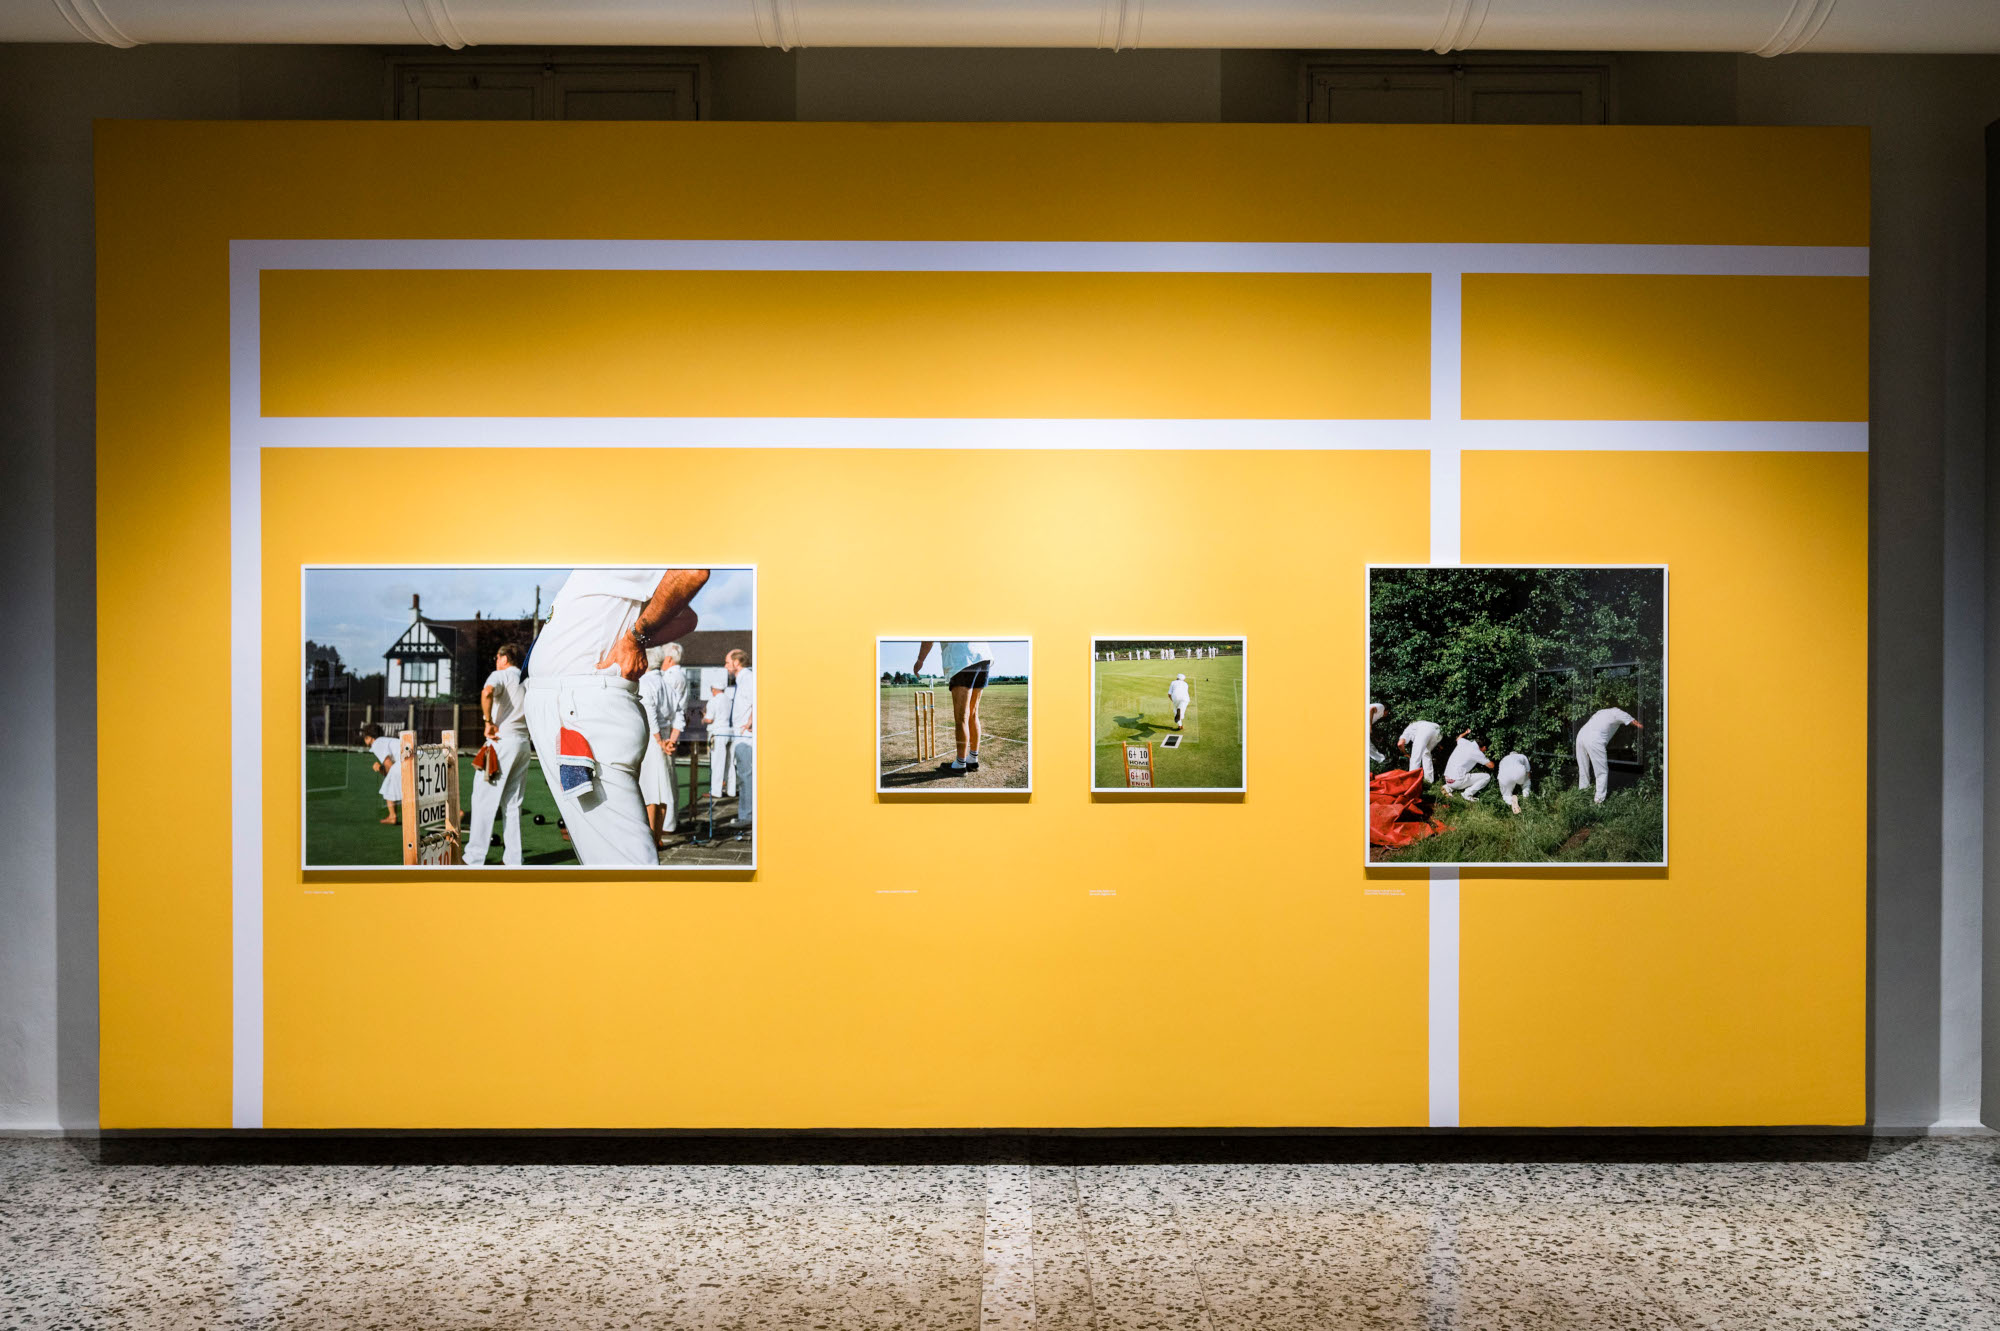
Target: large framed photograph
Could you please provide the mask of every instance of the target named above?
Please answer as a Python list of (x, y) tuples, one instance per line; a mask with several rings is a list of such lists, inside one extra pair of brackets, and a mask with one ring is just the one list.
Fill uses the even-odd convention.
[(1372, 865), (1426, 863), (1469, 865), (1665, 866), (1667, 862), (1667, 655), (1668, 597), (1665, 565), (1612, 566), (1370, 566), (1367, 572), (1367, 862)]
[(302, 569), (303, 669), (303, 867), (308, 870), (393, 868), (690, 870), (756, 867), (756, 570), (746, 565), (659, 567), (315, 566)]
[(1093, 637), (1092, 642), (1092, 792), (1161, 791), (1244, 792), (1245, 784), (1247, 643), (1244, 637)]
[(1033, 644), (1027, 636), (954, 639), (884, 637), (876, 639), (877, 792), (975, 793), (1027, 792), (1032, 789), (1031, 681)]

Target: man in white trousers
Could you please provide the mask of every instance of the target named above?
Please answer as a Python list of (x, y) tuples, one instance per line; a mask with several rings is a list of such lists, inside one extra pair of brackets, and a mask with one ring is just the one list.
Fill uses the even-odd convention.
[(1426, 782), (1435, 781), (1432, 751), (1441, 741), (1443, 733), (1441, 727), (1431, 722), (1419, 719), (1411, 722), (1397, 742), (1398, 750), (1408, 750), (1408, 770), (1423, 769)]
[(481, 688), (480, 702), (485, 740), (493, 746), (499, 762), (496, 773), (477, 772), (473, 778), (464, 862), (469, 865), (485, 865), (496, 813), (502, 818), (502, 865), (519, 867), (522, 863), (521, 815), (529, 745), (524, 686), (519, 663), (525, 658), (520, 646), (509, 642), (497, 649), (494, 668)]
[(1366, 745), (1367, 757), (1370, 762), (1379, 762), (1384, 760), (1385, 755), (1374, 746), (1372, 735), (1372, 728), (1386, 713), (1386, 706), (1370, 701), (1367, 705), (1367, 740)]
[(575, 569), (555, 597), (549, 621), (533, 648), (528, 681), (528, 724), (540, 764), (580, 862), (586, 866), (657, 867), (659, 852), (647, 823), (637, 775), (650, 730), (636, 683), (645, 674), (647, 648), (692, 631), (698, 621), (690, 602), (710, 577), (707, 569), (620, 569)]
[(1184, 673), (1179, 673), (1168, 686), (1167, 694), (1174, 711), (1174, 729), (1179, 730), (1183, 729), (1186, 713), (1191, 701), (1190, 689)]
[(703, 676), (710, 694), (704, 706), (703, 719), (710, 746), (711, 800), (734, 796), (737, 792), (736, 772), (733, 760), (733, 737), (730, 727), (730, 712), (733, 699), (728, 686), (727, 672), (716, 673), (713, 667), (703, 667)]
[(1532, 793), (1529, 763), (1526, 757), (1518, 752), (1512, 752), (1502, 757), (1498, 769), (1498, 787), (1504, 802), (1517, 814), (1521, 812), (1520, 798)]
[(756, 787), (755, 779), (755, 676), (743, 649), (732, 649), (725, 657), (725, 666), (731, 677), (730, 725), (734, 733), (733, 752), (739, 801), (736, 828), (748, 828), (754, 820)]
[(1609, 742), (1622, 724), (1643, 730), (1642, 724), (1626, 711), (1610, 706), (1595, 712), (1581, 727), (1575, 739), (1575, 754), (1579, 772), (1579, 789), (1594, 789), (1594, 803), (1604, 803), (1607, 794), (1608, 772), (1607, 749)]
[(1468, 731), (1460, 733), (1445, 768), (1443, 784), (1447, 792), (1454, 793), (1471, 803), (1492, 779), (1491, 773), (1475, 771), (1479, 767), (1492, 767), (1492, 763), (1477, 742), (1470, 739)]
[(649, 826), (653, 831), (656, 844), (663, 848), (665, 835), (677, 831), (677, 792), (673, 774), (675, 756), (689, 701), (689, 687), (686, 673), (681, 664), (683, 649), (677, 641), (648, 652), (652, 667), (640, 681), (640, 694), (651, 730), (639, 776)]

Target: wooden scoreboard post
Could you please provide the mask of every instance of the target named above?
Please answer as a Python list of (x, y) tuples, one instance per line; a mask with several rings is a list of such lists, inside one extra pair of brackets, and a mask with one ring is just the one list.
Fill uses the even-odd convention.
[(399, 736), (403, 799), (402, 818), (403, 847), (402, 862), (407, 866), (462, 865), (463, 851), (456, 730), (443, 731), (441, 745), (418, 746), (416, 731), (406, 729)]
[(1126, 742), (1122, 745), (1124, 752), (1125, 786), (1132, 788), (1150, 788), (1154, 787), (1152, 753), (1151, 743)]

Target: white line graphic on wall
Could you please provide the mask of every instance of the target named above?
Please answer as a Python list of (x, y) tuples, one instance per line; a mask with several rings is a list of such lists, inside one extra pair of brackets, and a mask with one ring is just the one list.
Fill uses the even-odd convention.
[[(257, 1129), (264, 1121), (262, 696), (261, 457), (263, 448), (395, 447), (710, 447), (1429, 450), (1432, 455), (1432, 560), (1458, 559), (1458, 454), (1467, 449), (1866, 452), (1867, 422), (1461, 421), (1458, 417), (1459, 278), (1466, 272), (1720, 276), (1868, 276), (1867, 247), (1558, 244), (701, 240), (244, 240), (230, 244), (230, 447), (232, 927), (232, 1127)], [(431, 270), (1199, 272), (1212, 273), (1426, 273), (1432, 279), (1432, 419), (1408, 421), (1248, 420), (1060, 420), (850, 418), (268, 418), (262, 415), (260, 281), (263, 271), (349, 268)], [(1457, 881), (1452, 870), (1434, 870), (1431, 887), (1431, 1124), (1457, 1124)]]

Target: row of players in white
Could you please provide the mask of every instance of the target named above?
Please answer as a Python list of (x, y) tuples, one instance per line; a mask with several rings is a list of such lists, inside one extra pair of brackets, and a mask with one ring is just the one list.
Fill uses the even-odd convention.
[[(500, 767), (497, 777), (475, 777), (467, 827), (466, 863), (484, 864), (496, 813), (502, 817), (503, 865), (521, 865), (520, 816), (529, 738), (580, 862), (587, 866), (658, 866), (658, 832), (674, 830), (674, 802), (667, 764), (685, 709), (688, 685), (675, 642), (653, 648), (661, 638), (682, 636), (696, 626), (691, 600), (709, 576), (706, 570), (585, 569), (572, 572), (553, 602), (549, 622), (531, 650), (533, 672), (525, 682), (517, 665), (500, 656), (481, 693)], [(740, 791), (739, 822), (754, 821), (754, 673), (739, 653), (730, 654), (731, 687), (714, 690), (703, 715), (721, 755), (713, 765), (712, 794), (719, 796), (731, 785)], [(580, 735), (590, 750), (592, 780), (572, 791), (564, 788), (560, 770), (564, 729)], [(391, 763), (381, 791), (386, 800), (401, 798), (399, 766)]]
[[(1608, 780), (1607, 744), (1622, 724), (1643, 730), (1643, 725), (1623, 709), (1607, 708), (1594, 713), (1579, 730), (1574, 742), (1579, 774), (1579, 789), (1594, 789), (1594, 802), (1601, 803), (1606, 799)], [(1468, 732), (1461, 732), (1444, 769), (1444, 788), (1470, 802), (1494, 779), (1473, 769), (1494, 765)], [(1434, 723), (1419, 719), (1409, 724), (1396, 744), (1399, 750), (1408, 750), (1408, 770), (1423, 769), (1426, 782), (1435, 780), (1432, 752), (1442, 740), (1443, 730)], [(1520, 812), (1520, 797), (1533, 792), (1527, 757), (1516, 752), (1503, 756), (1497, 769), (1500, 795), (1513, 812)], [(1370, 729), (1387, 711), (1381, 704), (1370, 702), (1366, 711)], [(1385, 756), (1374, 747), (1371, 737), (1367, 747), (1369, 759), (1380, 762)]]

